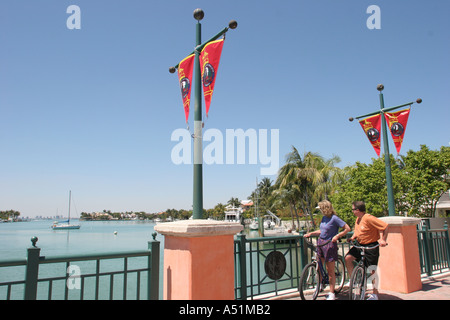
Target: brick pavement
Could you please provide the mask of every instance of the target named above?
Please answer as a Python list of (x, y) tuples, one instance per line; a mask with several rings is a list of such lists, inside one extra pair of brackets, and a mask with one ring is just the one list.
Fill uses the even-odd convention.
[[(418, 291), (407, 294), (384, 290), (380, 290), (379, 300), (450, 300), (450, 273), (443, 274), (422, 278), (422, 289)], [(348, 289), (346, 287), (340, 294), (336, 295), (336, 300), (348, 300)], [(300, 300), (300, 298), (297, 294), (296, 296), (287, 297), (286, 300)], [(326, 296), (326, 292), (320, 294), (317, 300), (325, 300)]]

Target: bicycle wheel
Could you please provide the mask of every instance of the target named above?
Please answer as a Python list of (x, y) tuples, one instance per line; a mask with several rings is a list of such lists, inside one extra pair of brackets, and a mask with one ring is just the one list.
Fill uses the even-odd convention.
[(349, 299), (352, 300), (364, 300), (366, 288), (365, 277), (365, 270), (362, 266), (358, 265), (354, 269), (351, 276), (349, 291)]
[(302, 300), (315, 300), (319, 294), (320, 288), (321, 278), (320, 273), (318, 270), (318, 264), (314, 261), (307, 265), (303, 270), (300, 279), (299, 288), (300, 296)]
[(335, 292), (336, 294), (340, 292), (342, 289), (344, 285), (345, 281), (345, 274), (346, 270), (345, 269), (345, 265), (341, 256), (339, 256), (338, 259), (335, 264), (335, 276), (336, 280), (335, 287)]

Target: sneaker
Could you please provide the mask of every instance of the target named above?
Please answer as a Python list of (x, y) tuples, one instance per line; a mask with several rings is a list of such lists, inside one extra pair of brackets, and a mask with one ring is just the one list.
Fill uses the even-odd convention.
[(334, 293), (329, 293), (327, 296), (326, 300), (336, 300), (335, 295)]
[(375, 294), (369, 294), (366, 300), (378, 300), (378, 296)]

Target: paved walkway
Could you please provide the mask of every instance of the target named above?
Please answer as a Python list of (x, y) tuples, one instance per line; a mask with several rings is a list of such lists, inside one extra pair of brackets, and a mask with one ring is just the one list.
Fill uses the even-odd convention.
[[(430, 277), (422, 278), (422, 290), (406, 294), (384, 290), (380, 290), (379, 300), (450, 300), (450, 273), (444, 273), (446, 274), (437, 275)], [(337, 295), (336, 296), (336, 300), (348, 300), (348, 289), (344, 287), (344, 291)], [(323, 300), (327, 297), (325, 293), (318, 296), (317, 300)], [(298, 300), (301, 298), (298, 296), (286, 298), (286, 300)]]

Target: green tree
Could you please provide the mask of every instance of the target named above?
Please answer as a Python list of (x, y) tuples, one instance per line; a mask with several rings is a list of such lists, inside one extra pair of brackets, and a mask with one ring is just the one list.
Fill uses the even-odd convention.
[(401, 157), (403, 165), (402, 174), (403, 190), (404, 196), (395, 200), (402, 203), (404, 211), (409, 215), (415, 215), (429, 217), (434, 216), (436, 205), (443, 193), (450, 188), (449, 174), (450, 162), (450, 147), (443, 147), (439, 150), (431, 150), (425, 145), (422, 144), (419, 151), (408, 151), (406, 155)]
[(251, 194), (248, 199), (253, 201), (253, 206), (248, 210), (249, 215), (256, 215), (255, 210), (257, 204), (258, 207), (258, 212), (265, 214), (267, 210), (272, 210), (274, 199), (272, 193), (274, 186), (272, 185), (273, 181), (268, 177), (264, 177), (258, 184), (255, 190)]
[(316, 205), (315, 196), (316, 195), (315, 188), (321, 181), (321, 175), (319, 171), (320, 165), (323, 161), (322, 157), (315, 153), (310, 152), (304, 153), (303, 157), (301, 156), (296, 148), (292, 145), (292, 151), (286, 156), (286, 164), (280, 168), (278, 176), (275, 184), (279, 190), (277, 192), (281, 197), (282, 193), (280, 189), (285, 189), (284, 197), (289, 203), (297, 217), (298, 222), (298, 212), (297, 207), (301, 207), (304, 214), (309, 215), (315, 229), (315, 223), (313, 217), (313, 212)]
[(12, 220), (16, 220), (19, 215), (20, 217), (20, 212), (15, 210), (11, 210), (13, 209), (5, 211), (0, 211), (0, 219), (5, 220), (7, 220), (11, 218)]
[[(366, 204), (366, 211), (378, 217), (388, 215), (388, 206), (384, 156), (376, 159), (372, 158), (372, 163), (368, 164), (356, 162), (356, 164), (345, 169), (347, 179), (339, 186), (334, 194), (330, 198), (333, 205), (340, 217), (350, 225), (354, 225), (355, 217), (351, 210), (351, 205), (353, 201), (364, 201)], [(394, 198), (397, 199), (403, 195), (401, 181), (400, 177), (401, 173), (398, 164), (391, 154), (391, 169), (393, 180)], [(396, 207), (397, 212), (400, 209)]]

